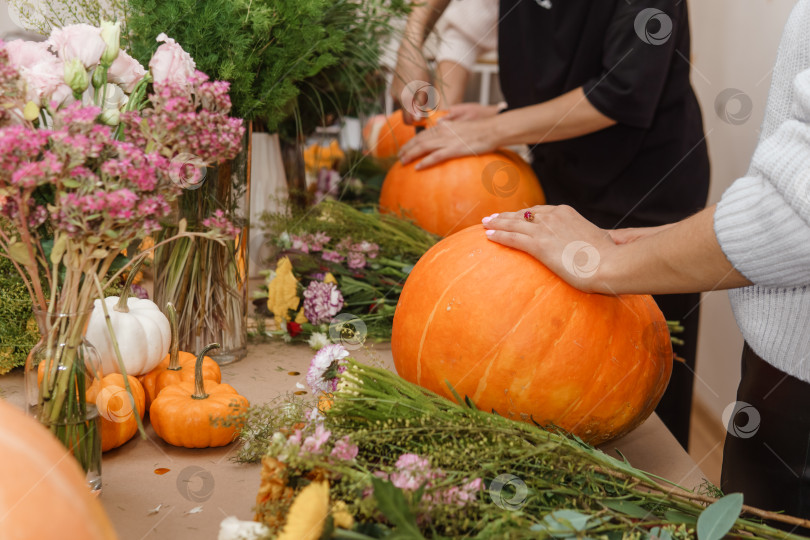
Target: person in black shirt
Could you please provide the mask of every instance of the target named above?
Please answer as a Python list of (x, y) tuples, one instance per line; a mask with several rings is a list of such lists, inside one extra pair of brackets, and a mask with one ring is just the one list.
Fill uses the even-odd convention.
[[(470, 104), (454, 109), (439, 125), (418, 135), (404, 146), (399, 156), (404, 164), (417, 160), (420, 169), (454, 157), (478, 153), (513, 144), (530, 144), (534, 167), (550, 205), (569, 205), (594, 224), (605, 229), (658, 226), (682, 220), (705, 207), (709, 180), (709, 162), (699, 105), (690, 84), (690, 39), (687, 4), (681, 0), (601, 0), (597, 2), (569, 0), (501, 0), (498, 26), (500, 81), (509, 108), (497, 115), (493, 109)], [(685, 362), (676, 362), (668, 389), (656, 411), (681, 444), (687, 449), (699, 318), (699, 294), (658, 295), (654, 298), (668, 320), (680, 320), (686, 331), (678, 337), (685, 343), (674, 347), (676, 356)], [(416, 50), (449, 0), (429, 0), (413, 8), (400, 51), (393, 93), (399, 99), (410, 80), (429, 80)]]

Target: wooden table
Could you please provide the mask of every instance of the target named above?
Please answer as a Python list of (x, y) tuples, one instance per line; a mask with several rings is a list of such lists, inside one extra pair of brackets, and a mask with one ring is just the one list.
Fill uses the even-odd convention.
[[(160, 538), (204, 540), (216, 538), (221, 520), (233, 514), (241, 519), (252, 519), (255, 496), (259, 486), (259, 466), (237, 464), (232, 461), (235, 445), (223, 448), (195, 450), (173, 447), (160, 440), (149, 425), (146, 440), (137, 437), (120, 448), (104, 454), (102, 469), (103, 489), (101, 500), (122, 540)], [(281, 394), (297, 390), (296, 383), (305, 384), (304, 377), (313, 353), (307, 346), (266, 343), (251, 346), (249, 355), (242, 361), (222, 368), (223, 381), (229, 383), (255, 404), (269, 401)], [(697, 487), (704, 479), (700, 469), (679, 445), (657, 416), (650, 419), (628, 436), (608, 444), (603, 450), (610, 452), (617, 448), (634, 466), (661, 476), (687, 488)], [(22, 373), (16, 372), (0, 378), (0, 396), (22, 407)], [(365, 351), (355, 351), (355, 357), (364, 362), (393, 366), (389, 345), (378, 344)], [(288, 372), (300, 372), (296, 377)]]

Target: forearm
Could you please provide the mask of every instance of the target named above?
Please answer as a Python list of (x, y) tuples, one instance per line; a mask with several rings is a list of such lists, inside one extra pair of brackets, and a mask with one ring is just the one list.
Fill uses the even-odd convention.
[(412, 6), (408, 19), (404, 33), (403, 45), (408, 43), (420, 49), (435, 25), (435, 24), (450, 2), (450, 0), (421, 0)]
[(611, 248), (602, 261), (594, 279), (598, 292), (609, 294), (669, 294), (727, 289), (751, 285), (750, 281), (737, 271), (727, 259), (716, 238), (713, 225), (715, 207), (711, 206), (688, 219), (632, 242)]
[(617, 123), (600, 112), (589, 102), (581, 87), (546, 102), (502, 113), (491, 119), (491, 127), (492, 147), (498, 147), (519, 144), (536, 144), (569, 139), (589, 134), (607, 128)]

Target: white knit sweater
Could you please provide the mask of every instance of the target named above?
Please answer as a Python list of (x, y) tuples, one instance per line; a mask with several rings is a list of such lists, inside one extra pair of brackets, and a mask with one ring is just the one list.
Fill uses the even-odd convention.
[(759, 356), (784, 372), (810, 383), (810, 0), (799, 0), (785, 28), (776, 63), (760, 140), (747, 175), (735, 181), (724, 194), (716, 210), (714, 228), (721, 247), (732, 265), (756, 285), (728, 292), (735, 316), (746, 341)]

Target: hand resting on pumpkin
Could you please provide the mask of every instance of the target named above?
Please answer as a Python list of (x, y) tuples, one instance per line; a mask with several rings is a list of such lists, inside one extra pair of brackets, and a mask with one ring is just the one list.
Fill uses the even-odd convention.
[(752, 283), (733, 267), (720, 248), (713, 229), (714, 205), (676, 224), (646, 229), (603, 230), (592, 224), (570, 207), (545, 205), (528, 209), (535, 215), (532, 223), (524, 219), (525, 210), (498, 214), (483, 219), (488, 238), (500, 244), (522, 250), (538, 259), (571, 285), (586, 292), (609, 294), (669, 294), (715, 290), (747, 286)]

